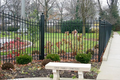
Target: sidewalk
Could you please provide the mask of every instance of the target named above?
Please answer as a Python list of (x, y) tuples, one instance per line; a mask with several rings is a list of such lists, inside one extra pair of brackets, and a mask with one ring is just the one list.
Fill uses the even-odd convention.
[(114, 32), (114, 34), (111, 45), (108, 57), (108, 60), (107, 61), (103, 61), (100, 69), (100, 73), (98, 75), (97, 80), (120, 80), (120, 35), (118, 33)]

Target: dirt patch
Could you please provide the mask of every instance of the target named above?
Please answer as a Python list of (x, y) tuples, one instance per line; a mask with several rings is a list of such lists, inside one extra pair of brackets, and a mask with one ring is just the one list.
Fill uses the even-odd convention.
[[(48, 70), (43, 68), (45, 67), (41, 67), (41, 60), (36, 60), (38, 61), (33, 61), (30, 63), (26, 65), (22, 65), (14, 64), (15, 66), (15, 70), (0, 70), (0, 73), (2, 73), (2, 76), (0, 76), (0, 79), (4, 80), (5, 79), (20, 78), (24, 78), (33, 77), (31, 78), (36, 77), (49, 77), (50, 75), (51, 73), (52, 75), (52, 70)], [(97, 76), (99, 72), (99, 70), (101, 63), (99, 62), (91, 62), (92, 65), (91, 72), (84, 72), (84, 78), (87, 79), (96, 79)], [(71, 77), (76, 76), (77, 78), (78, 74), (77, 71), (60, 71), (60, 77), (67, 78), (73, 78)], [(72, 62), (76, 63), (76, 61), (74, 61)], [(71, 63), (72, 61), (68, 61), (69, 62)], [(61, 62), (63, 62), (62, 59)], [(65, 61), (66, 62), (67, 62), (67, 60)]]

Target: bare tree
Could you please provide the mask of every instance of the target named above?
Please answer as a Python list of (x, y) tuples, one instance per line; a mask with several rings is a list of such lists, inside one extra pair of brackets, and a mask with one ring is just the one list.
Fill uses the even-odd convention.
[(66, 5), (65, 10), (67, 11), (67, 15), (70, 16), (71, 16), (72, 19), (76, 19), (76, 10), (77, 0), (68, 0), (67, 4), (66, 2), (67, 7)]
[(42, 7), (43, 10), (42, 11), (44, 12), (45, 18), (45, 24), (46, 26), (49, 15), (49, 12), (52, 8), (56, 0), (38, 0), (38, 2), (41, 6), (42, 4), (43, 9)]
[(18, 15), (16, 14), (20, 15), (20, 11), (21, 9), (20, 4), (21, 6), (21, 0), (4, 0), (5, 4), (6, 2), (6, 8), (14, 15)]
[(66, 5), (66, 1), (61, 2), (57, 1), (56, 4), (57, 9), (58, 7), (59, 12), (58, 16), (60, 13), (61, 20), (62, 22), (63, 18), (63, 13)]
[(96, 7), (95, 9), (96, 4), (94, 0), (68, 0), (67, 4), (65, 5), (68, 5), (64, 8), (67, 10), (69, 16), (72, 16), (72, 19), (82, 19), (83, 23), (83, 35), (85, 35), (85, 25), (86, 19), (90, 17), (93, 18), (95, 16), (96, 12)]
[[(13, 14), (14, 15), (19, 15), (20, 17), (21, 13), (21, 0), (3, 0), (5, 3), (5, 7), (6, 5), (5, 9), (9, 10), (7, 11)], [(26, 0), (26, 13), (28, 10), (28, 6), (30, 3), (30, 1)]]
[(85, 25), (86, 19), (90, 17), (94, 17), (96, 13), (95, 5), (96, 5), (95, 1), (93, 0), (80, 0), (79, 3), (79, 7), (80, 5), (79, 10), (80, 11), (79, 14), (82, 18), (83, 24), (83, 35), (85, 35)]

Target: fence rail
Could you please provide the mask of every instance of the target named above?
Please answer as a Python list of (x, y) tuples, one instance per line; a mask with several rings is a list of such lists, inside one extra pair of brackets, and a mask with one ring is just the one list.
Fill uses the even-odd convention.
[[(15, 57), (20, 55), (26, 53), (32, 56), (34, 60), (37, 60), (44, 59), (47, 54), (59, 54), (62, 60), (67, 60), (65, 59), (74, 60), (77, 53), (81, 53), (88, 54), (90, 51), (92, 55), (91, 61), (100, 61), (101, 58), (107, 44), (109, 40), (111, 32), (111, 24), (105, 21), (100, 20), (102, 19), (94, 20), (86, 20), (86, 22), (84, 22), (80, 20), (74, 20), (64, 21), (54, 20), (45, 22), (44, 16), (42, 13), (41, 18), (41, 20), (37, 22), (32, 21), (34, 20), (23, 19), (13, 15), (7, 14), (3, 12), (0, 12), (0, 21), (2, 21), (0, 25), (0, 57), (2, 62), (15, 62)], [(85, 34), (83, 35), (84, 30), (85, 28)]]
[(101, 61), (103, 53), (104, 53), (106, 47), (111, 36), (112, 25), (108, 22), (104, 20), (101, 20), (101, 17), (99, 20), (100, 24), (99, 29), (99, 61)]

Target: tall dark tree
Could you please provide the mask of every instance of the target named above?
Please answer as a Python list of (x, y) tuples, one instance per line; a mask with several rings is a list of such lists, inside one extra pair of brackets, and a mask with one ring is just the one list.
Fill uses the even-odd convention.
[(49, 12), (53, 7), (54, 4), (56, 0), (38, 0), (38, 3), (43, 7), (43, 11), (45, 16), (45, 25), (47, 25), (47, 21), (49, 16)]

